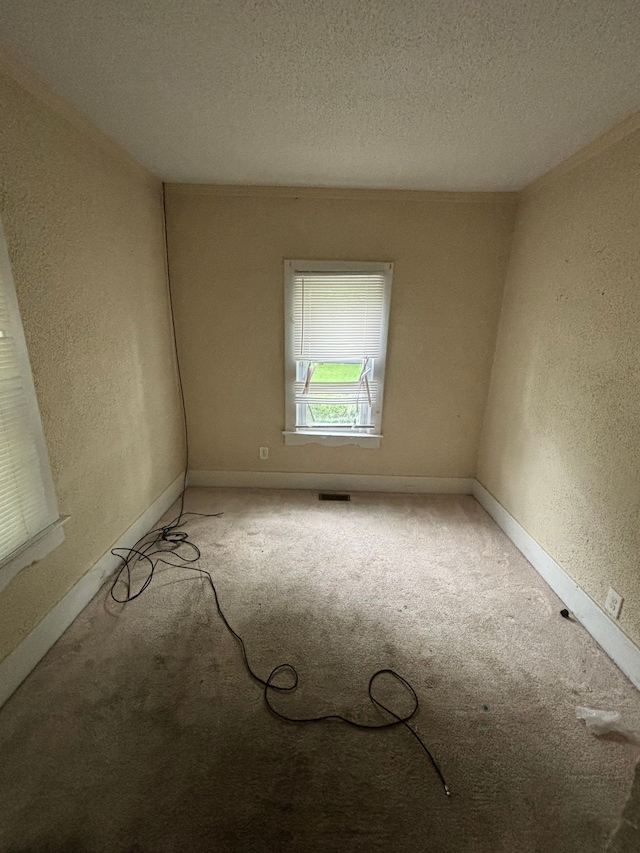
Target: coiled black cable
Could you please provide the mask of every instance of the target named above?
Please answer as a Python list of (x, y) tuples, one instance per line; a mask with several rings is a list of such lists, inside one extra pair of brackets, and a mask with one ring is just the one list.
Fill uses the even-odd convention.
[[(192, 516), (208, 518), (219, 517), (222, 513), (210, 514), (184, 511), (184, 506), (189, 464), (189, 448), (188, 427), (173, 308), (167, 239), (165, 190), (163, 184), (162, 195), (167, 287), (185, 443), (185, 463), (183, 485), (178, 516), (167, 524), (150, 531), (131, 548), (116, 548), (110, 551), (122, 561), (110, 589), (111, 596), (116, 602), (127, 603), (141, 596), (152, 582), (158, 563), (194, 571), (207, 578), (213, 593), (217, 611), (224, 624), (240, 645), (244, 663), (251, 678), (262, 686), (265, 704), (271, 713), (282, 720), (295, 723), (310, 723), (337, 720), (359, 729), (387, 729), (402, 725), (414, 736), (428, 757), (442, 784), (446, 794), (450, 796), (450, 790), (433, 755), (414, 729), (409, 724), (419, 710), (419, 701), (415, 690), (407, 680), (391, 669), (381, 669), (373, 673), (368, 683), (368, 694), (373, 704), (391, 716), (392, 720), (378, 724), (367, 724), (352, 720), (340, 714), (331, 714), (305, 718), (290, 717), (274, 707), (271, 701), (271, 691), (287, 693), (295, 690), (298, 684), (298, 673), (293, 665), (286, 663), (277, 665), (265, 680), (251, 668), (244, 640), (232, 627), (222, 609), (216, 587), (210, 572), (197, 565), (201, 555), (199, 548), (182, 528)], [(413, 707), (406, 715), (398, 715), (373, 695), (375, 681), (382, 675), (390, 675), (412, 695)], [(134, 592), (132, 588), (132, 567), (141, 562), (148, 567), (148, 572), (139, 589)], [(285, 686), (274, 684), (274, 679), (281, 672), (290, 672), (293, 682)], [(125, 594), (121, 597), (116, 593), (120, 585), (125, 585)], [(175, 559), (168, 559), (171, 554)]]
[[(207, 578), (213, 593), (216, 609), (225, 626), (239, 644), (245, 666), (252, 679), (262, 687), (265, 704), (272, 714), (282, 720), (294, 723), (315, 723), (333, 720), (340, 721), (358, 729), (389, 729), (400, 725), (405, 727), (416, 739), (428, 757), (443, 786), (445, 793), (449, 796), (450, 790), (437, 762), (429, 749), (409, 723), (415, 716), (419, 708), (418, 696), (410, 683), (391, 668), (383, 668), (373, 673), (368, 683), (368, 695), (373, 704), (394, 718), (383, 723), (369, 724), (350, 719), (342, 714), (328, 714), (310, 717), (292, 717), (277, 709), (272, 703), (272, 692), (289, 693), (295, 690), (298, 684), (298, 672), (291, 663), (283, 663), (275, 666), (266, 679), (257, 674), (251, 665), (243, 638), (234, 630), (223, 611), (215, 584), (211, 573), (197, 564), (201, 556), (200, 550), (185, 530), (181, 529), (192, 515), (208, 518), (219, 517), (222, 513), (209, 514), (184, 511), (184, 495), (183, 491), (179, 515), (172, 521), (151, 531), (131, 548), (115, 548), (111, 552), (121, 560), (121, 565), (113, 581), (110, 592), (114, 602), (127, 603), (141, 596), (152, 582), (158, 564), (191, 570)], [(410, 693), (413, 700), (411, 710), (401, 716), (395, 712), (374, 695), (375, 680), (384, 675), (389, 675)], [(146, 564), (148, 571), (137, 592), (133, 587), (132, 569), (140, 563)], [(283, 685), (274, 683), (274, 679), (281, 673), (289, 673), (292, 679), (291, 684)], [(124, 585), (124, 593), (118, 592)]]

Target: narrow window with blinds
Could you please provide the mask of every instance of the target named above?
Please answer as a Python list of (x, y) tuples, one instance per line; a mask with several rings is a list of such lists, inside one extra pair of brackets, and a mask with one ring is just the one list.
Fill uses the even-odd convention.
[(351, 443), (374, 447), (380, 443), (390, 293), (393, 265), (388, 263), (289, 261), (285, 262), (286, 396), (285, 443), (299, 444), (311, 441), (334, 445)]
[(4, 234), (0, 224), (0, 590), (23, 567), (41, 558), (63, 541), (63, 537), (40, 418)]

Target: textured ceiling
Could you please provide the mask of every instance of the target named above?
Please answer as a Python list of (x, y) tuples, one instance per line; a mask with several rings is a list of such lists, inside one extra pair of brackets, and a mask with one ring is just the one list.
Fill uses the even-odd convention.
[(455, 190), (499, 190), (519, 188), (640, 107), (640, 0), (180, 0), (0, 0), (0, 39), (60, 95), (90, 116), (96, 124), (160, 177), (171, 181), (413, 188)]

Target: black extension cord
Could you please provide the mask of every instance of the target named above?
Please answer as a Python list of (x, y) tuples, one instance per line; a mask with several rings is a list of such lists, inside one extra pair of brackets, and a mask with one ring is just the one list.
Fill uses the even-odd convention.
[[(446, 794), (450, 796), (450, 791), (443, 775), (433, 755), (409, 723), (419, 710), (419, 700), (413, 687), (406, 679), (390, 668), (380, 669), (371, 676), (368, 686), (368, 694), (373, 704), (391, 716), (392, 720), (378, 724), (367, 724), (352, 720), (340, 714), (331, 714), (300, 718), (286, 715), (272, 705), (270, 691), (285, 693), (295, 690), (299, 680), (297, 671), (292, 664), (282, 663), (274, 667), (266, 680), (255, 672), (250, 664), (244, 640), (232, 627), (222, 609), (216, 587), (210, 572), (197, 565), (202, 555), (198, 546), (190, 540), (186, 531), (181, 529), (188, 521), (187, 516), (196, 516), (208, 518), (220, 517), (222, 513), (209, 514), (184, 511), (184, 493), (183, 489), (179, 515), (166, 525), (152, 530), (131, 548), (115, 548), (111, 552), (123, 562), (111, 586), (110, 594), (114, 601), (124, 604), (134, 600), (143, 594), (152, 582), (158, 564), (191, 570), (207, 578), (213, 592), (217, 612), (228, 630), (239, 643), (246, 668), (252, 679), (262, 686), (265, 703), (271, 713), (282, 720), (295, 723), (311, 723), (337, 720), (359, 729), (387, 729), (402, 725), (414, 736), (426, 754), (440, 779)], [(413, 708), (404, 715), (399, 715), (373, 695), (375, 681), (382, 675), (390, 675), (410, 693), (413, 699)], [(132, 588), (132, 567), (141, 562), (147, 566), (148, 572), (139, 589), (134, 592)], [(292, 676), (292, 683), (286, 686), (275, 684), (274, 680), (278, 674), (287, 672)], [(118, 585), (125, 585), (124, 595), (117, 594)]]
[[(309, 723), (338, 720), (358, 729), (388, 729), (402, 725), (414, 736), (428, 757), (440, 780), (448, 797), (450, 792), (444, 777), (433, 755), (409, 723), (419, 710), (419, 700), (412, 685), (392, 669), (380, 669), (371, 676), (368, 686), (368, 694), (373, 704), (391, 716), (392, 720), (377, 725), (360, 723), (339, 714), (330, 714), (307, 718), (296, 718), (285, 715), (271, 704), (270, 691), (285, 693), (295, 690), (298, 684), (298, 673), (293, 665), (287, 663), (276, 665), (266, 680), (255, 673), (250, 664), (243, 639), (231, 626), (221, 607), (217, 590), (210, 572), (197, 565), (201, 555), (199, 548), (182, 528), (191, 516), (218, 517), (223, 513), (209, 514), (183, 511), (189, 463), (189, 445), (184, 392), (177, 343), (170, 278), (166, 220), (166, 197), (163, 183), (162, 195), (167, 285), (185, 442), (185, 471), (178, 516), (168, 524), (150, 531), (131, 548), (116, 548), (110, 552), (123, 561), (111, 586), (110, 595), (116, 602), (127, 603), (141, 596), (151, 583), (159, 563), (197, 572), (208, 579), (213, 593), (217, 611), (224, 624), (240, 645), (245, 665), (252, 679), (262, 686), (265, 703), (271, 713), (282, 720), (297, 723)], [(402, 716), (397, 714), (373, 695), (374, 684), (381, 675), (390, 675), (410, 693), (413, 699), (412, 711)], [(142, 562), (148, 567), (148, 574), (137, 591), (132, 593), (132, 567)], [(288, 687), (273, 684), (274, 677), (283, 672), (291, 673), (293, 681)], [(120, 598), (116, 593), (119, 584), (125, 584), (126, 594)], [(160, 555), (173, 555), (177, 561)]]

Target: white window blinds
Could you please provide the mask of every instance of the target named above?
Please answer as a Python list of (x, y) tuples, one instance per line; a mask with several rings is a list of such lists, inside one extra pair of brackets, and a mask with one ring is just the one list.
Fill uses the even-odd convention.
[(44, 443), (27, 354), (4, 239), (0, 228), (0, 563), (39, 534), (57, 519), (57, 511), (52, 490), (49, 471), (43, 472)]
[(361, 361), (378, 358), (383, 354), (385, 345), (384, 313), (385, 279), (383, 272), (307, 272), (297, 270), (294, 277), (294, 357), (298, 360), (318, 362), (329, 361)]
[(303, 444), (314, 441), (331, 446), (354, 444), (364, 447), (378, 447), (381, 439), (384, 382), (393, 263), (337, 260), (284, 260), (285, 300), (285, 444)]

